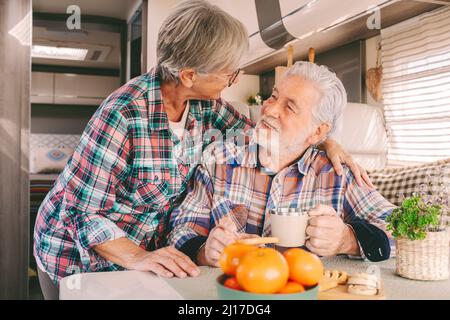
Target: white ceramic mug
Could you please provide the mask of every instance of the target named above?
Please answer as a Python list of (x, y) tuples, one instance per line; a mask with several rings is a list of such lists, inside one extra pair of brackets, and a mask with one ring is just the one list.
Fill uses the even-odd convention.
[(307, 211), (302, 211), (298, 209), (281, 208), (276, 210), (270, 210), (271, 231), (271, 235), (278, 238), (279, 242), (275, 245), (283, 247), (299, 247), (304, 245), (307, 239), (306, 234), (306, 230), (308, 223), (308, 219), (309, 217)]

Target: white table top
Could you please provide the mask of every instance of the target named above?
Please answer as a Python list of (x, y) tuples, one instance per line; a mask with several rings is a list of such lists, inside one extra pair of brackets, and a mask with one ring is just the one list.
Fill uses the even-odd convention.
[[(164, 279), (147, 272), (131, 271), (92, 273), (87, 273), (69, 276), (61, 281), (60, 288), (60, 298), (69, 300), (78, 299), (171, 299), (176, 300), (183, 299), (216, 300), (217, 296), (215, 285), (215, 280), (221, 273), (220, 269), (205, 267), (201, 267), (201, 273), (198, 277), (181, 279), (176, 278)], [(402, 278), (395, 274), (395, 259), (377, 263), (367, 262), (359, 260), (351, 260), (345, 257), (335, 257), (322, 260), (327, 269), (334, 269), (346, 271), (350, 274), (358, 272), (366, 272), (368, 267), (374, 266), (379, 268), (387, 299), (397, 300), (402, 299), (417, 299), (421, 300), (432, 299), (441, 299), (450, 300), (450, 280), (440, 281), (416, 281)]]

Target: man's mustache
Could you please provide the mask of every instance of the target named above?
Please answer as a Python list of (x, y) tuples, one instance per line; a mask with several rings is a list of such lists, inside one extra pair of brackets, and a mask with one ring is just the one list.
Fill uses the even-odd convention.
[(260, 123), (258, 126), (259, 128), (261, 124), (263, 124), (279, 133), (280, 129), (280, 126), (279, 121), (271, 117), (264, 116), (260, 119)]

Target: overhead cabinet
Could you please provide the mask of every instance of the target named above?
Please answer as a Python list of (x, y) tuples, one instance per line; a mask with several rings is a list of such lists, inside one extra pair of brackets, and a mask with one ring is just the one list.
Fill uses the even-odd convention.
[(62, 104), (98, 105), (115, 90), (120, 86), (120, 77), (89, 75), (58, 73), (32, 72), (31, 97), (31, 103)]
[(245, 57), (244, 67), (251, 65), (268, 56), (276, 52), (288, 42), (293, 42), (305, 39), (315, 34), (324, 33), (333, 28), (362, 14), (366, 14), (389, 3), (389, 1), (383, 0), (360, 0), (356, 1), (352, 0), (288, 0), (270, 1), (262, 0), (257, 2), (248, 1), (242, 1), (239, 7), (235, 8), (231, 7), (226, 9), (235, 16), (239, 17), (243, 13), (237, 13), (238, 10), (246, 13), (246, 26), (249, 31), (249, 37), (250, 47), (249, 54)]

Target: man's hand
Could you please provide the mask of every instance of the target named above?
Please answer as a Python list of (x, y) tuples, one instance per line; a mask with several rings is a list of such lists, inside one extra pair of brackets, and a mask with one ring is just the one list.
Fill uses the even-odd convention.
[(239, 239), (251, 237), (257, 237), (256, 235), (242, 234), (238, 234), (236, 226), (232, 220), (229, 216), (224, 216), (218, 223), (216, 227), (212, 229), (210, 233), (206, 242), (205, 246), (199, 251), (197, 260), (199, 265), (207, 265), (217, 267), (219, 267), (219, 258), (223, 251), (225, 247), (234, 243)]
[(310, 218), (306, 232), (309, 239), (306, 243), (306, 247), (312, 252), (320, 256), (333, 256), (339, 254), (359, 255), (359, 249), (357, 240), (350, 226), (346, 225), (331, 206), (319, 205), (309, 212)]

